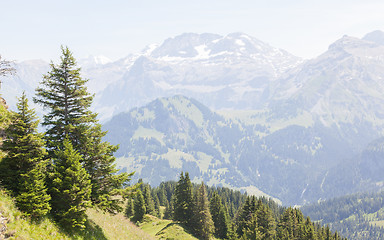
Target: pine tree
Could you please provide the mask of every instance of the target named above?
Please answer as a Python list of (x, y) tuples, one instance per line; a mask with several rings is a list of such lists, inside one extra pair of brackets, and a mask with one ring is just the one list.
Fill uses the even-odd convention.
[(34, 110), (29, 108), (27, 99), (24, 92), (18, 102), (17, 107), (18, 111), (12, 115), (12, 119), (10, 124), (6, 130), (7, 139), (1, 147), (9, 154), (0, 163), (0, 178), (3, 185), (10, 191), (12, 195), (16, 197), (16, 203), (19, 209), (23, 211), (26, 215), (30, 215), (32, 218), (37, 219), (47, 214), (51, 210), (49, 202), (50, 197), (47, 193), (47, 189), (45, 185), (45, 170), (47, 162), (43, 159), (46, 155), (44, 148), (44, 142), (42, 139), (42, 134), (37, 133), (37, 129), (38, 121), (36, 116)]
[(136, 187), (128, 187), (127, 184), (134, 173), (119, 173), (114, 163), (115, 161), (114, 153), (118, 148), (118, 146), (114, 146), (107, 142), (102, 142), (102, 138), (108, 133), (101, 131), (101, 124), (96, 124), (87, 131), (88, 137), (80, 153), (82, 153), (84, 166), (90, 176), (92, 186), (91, 199), (93, 204), (101, 210), (111, 213), (121, 212), (122, 210), (123, 199), (115, 196), (127, 195)]
[(263, 234), (259, 231), (259, 226), (256, 214), (252, 214), (251, 218), (250, 219), (246, 224), (244, 229), (243, 230), (243, 235), (241, 239), (247, 240), (246, 239), (252, 240), (269, 239), (274, 239), (272, 238), (264, 238)]
[(307, 240), (315, 239), (315, 233), (313, 223), (311, 222), (309, 217), (307, 217), (305, 223), (303, 225), (303, 234), (302, 239)]
[(146, 212), (146, 210), (144, 198), (142, 194), (141, 190), (138, 190), (135, 197), (134, 204), (134, 215), (132, 220), (135, 222), (139, 222), (142, 221)]
[(52, 157), (55, 150), (62, 149), (64, 140), (67, 136), (75, 149), (80, 149), (82, 143), (85, 142), (86, 132), (92, 124), (96, 122), (96, 114), (93, 114), (89, 109), (93, 100), (93, 96), (88, 93), (84, 83), (88, 82), (80, 76), (80, 68), (76, 68), (76, 62), (68, 48), (62, 47), (61, 63), (58, 65), (51, 64), (51, 71), (44, 75), (43, 80), (40, 87), (36, 89), (36, 97), (34, 99), (35, 102), (40, 104), (49, 111), (44, 117), (42, 125), (46, 127), (47, 149)]
[(263, 236), (262, 240), (263, 239), (272, 239), (276, 236), (276, 231), (275, 227), (276, 225), (275, 220), (273, 216), (273, 214), (269, 207), (261, 202), (261, 200), (259, 200), (257, 206), (257, 210), (256, 212), (258, 220), (259, 228), (260, 231)]
[(210, 211), (211, 213), (215, 228), (215, 235), (219, 238), (224, 239), (228, 238), (229, 224), (228, 217), (229, 219), (225, 206), (223, 206), (220, 196), (218, 195), (216, 191), (214, 191), (209, 204)]
[(156, 196), (158, 195), (155, 195), (154, 206), (154, 215), (158, 217), (158, 218), (162, 218), (161, 217), (160, 202), (158, 197)]
[(192, 227), (192, 218), (194, 210), (193, 196), (192, 189), (192, 184), (189, 178), (189, 175), (187, 171), (185, 174), (185, 178), (182, 171), (180, 178), (176, 186), (175, 192), (174, 207), (174, 215), (173, 217), (175, 221), (180, 221), (180, 222), (185, 224), (189, 227)]
[(37, 164), (42, 161), (46, 155), (46, 151), (44, 149), (44, 142), (42, 139), (43, 135), (37, 132), (38, 121), (36, 116), (34, 110), (29, 108), (28, 101), (24, 92), (18, 101), (17, 106), (18, 112), (12, 113), (10, 124), (5, 130), (7, 138), (3, 143), (2, 148), (3, 151), (7, 152), (7, 156), (0, 162), (0, 175), (1, 183), (15, 196), (20, 193), (21, 180), (20, 176), (27, 173), (36, 167)]
[(1, 97), (0, 100), (0, 161), (5, 156), (5, 152), (2, 151), (1, 148), (3, 140), (5, 136), (5, 134), (4, 129), (8, 126), (10, 122), (10, 118), (11, 114), (10, 111), (8, 111), (5, 105), (1, 102)]
[(65, 139), (63, 143), (63, 149), (60, 149), (55, 152), (56, 159), (54, 159), (54, 170), (52, 180), (52, 187), (51, 191), (52, 201), (52, 212), (57, 222), (66, 228), (77, 228), (81, 229), (85, 228), (86, 216), (85, 212), (87, 208), (91, 206), (90, 198), (91, 190), (91, 185), (88, 174), (81, 165), (81, 156), (73, 147), (71, 143), (68, 139)]
[(253, 206), (252, 208), (251, 198), (247, 196), (246, 200), (241, 208), (240, 207), (239, 214), (236, 220), (237, 224), (237, 229), (236, 233), (240, 236), (243, 236), (244, 232), (243, 232), (246, 227), (247, 223), (251, 218), (254, 213), (254, 210), (252, 210)]
[(16, 203), (19, 209), (25, 213), (33, 219), (39, 219), (47, 214), (51, 209), (49, 201), (51, 200), (51, 196), (47, 193), (47, 189), (45, 185), (45, 177), (46, 177), (43, 173), (46, 168), (46, 162), (40, 162), (36, 167), (31, 170), (27, 173), (20, 176), (21, 184), (19, 193), (16, 197)]
[(166, 199), (165, 205), (165, 209), (163, 218), (166, 219), (173, 219), (174, 208), (173, 199), (172, 199), (170, 203)]
[(128, 218), (132, 217), (134, 214), (134, 200), (131, 198), (130, 197), (127, 201), (125, 213), (125, 216)]
[(209, 210), (209, 203), (208, 201), (206, 189), (203, 182), (202, 182), (196, 193), (196, 201), (195, 214), (194, 214), (196, 221), (195, 219), (196, 226), (195, 227), (197, 235), (202, 239), (210, 239), (211, 236), (214, 231), (214, 224), (212, 220), (211, 214)]
[(51, 158), (55, 158), (55, 151), (63, 147), (63, 143), (65, 138), (69, 139), (74, 149), (81, 153), (83, 165), (89, 175), (92, 186), (91, 199), (93, 204), (102, 210), (114, 213), (121, 210), (122, 199), (114, 197), (123, 194), (130, 189), (122, 189), (129, 180), (130, 175), (126, 173), (117, 174), (118, 170), (115, 169), (113, 153), (119, 148), (101, 140), (107, 134), (101, 130), (101, 125), (97, 123), (97, 114), (93, 113), (89, 110), (93, 99), (93, 95), (89, 94), (85, 85), (88, 80), (84, 79), (80, 76), (80, 68), (76, 68), (76, 62), (72, 54), (67, 47), (62, 47), (61, 63), (57, 65), (51, 63), (51, 70), (44, 77), (40, 87), (36, 89), (37, 92), (34, 101), (40, 104), (49, 111), (44, 117), (43, 126), (47, 128), (45, 137), (47, 141), (47, 149)]
[(155, 215), (155, 208), (153, 199), (151, 195), (151, 192), (149, 184), (143, 184), (142, 193), (144, 198), (146, 210), (147, 215), (148, 214)]
[(166, 202), (167, 201), (168, 201), (166, 196), (164, 188), (161, 188), (159, 191), (158, 197), (159, 197), (160, 204), (161, 206), (165, 206)]
[(296, 226), (294, 226), (294, 218), (295, 218), (294, 214), (294, 210), (290, 207), (286, 209), (280, 219), (279, 224), (278, 222), (277, 235), (278, 239), (295, 239), (293, 238), (298, 236), (294, 236), (294, 229), (298, 227)]

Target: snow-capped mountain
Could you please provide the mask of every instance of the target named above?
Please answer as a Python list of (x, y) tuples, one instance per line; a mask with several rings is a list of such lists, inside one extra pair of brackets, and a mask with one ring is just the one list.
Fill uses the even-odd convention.
[[(270, 83), (280, 77), (290, 69), (299, 65), (302, 60), (283, 50), (271, 46), (255, 38), (243, 33), (234, 33), (224, 36), (208, 33), (202, 34), (187, 33), (165, 40), (161, 45), (151, 44), (138, 54), (133, 54), (114, 62), (102, 56), (92, 56), (78, 61), (84, 77), (89, 79), (88, 87), (91, 92), (96, 93), (94, 108), (99, 113), (102, 120), (109, 118), (118, 113), (149, 102), (158, 97), (164, 97), (179, 94), (193, 97), (215, 109), (226, 108), (252, 109), (263, 107), (267, 96)], [(47, 63), (30, 75), (41, 77), (49, 68)], [(14, 94), (20, 95), (22, 87), (18, 87), (11, 95), (6, 92), (2, 93), (6, 99), (13, 98)], [(35, 89), (37, 80), (21, 74), (19, 78), (26, 82), (33, 82)], [(12, 84), (5, 83), (4, 89), (13, 89)], [(26, 62), (22, 62), (17, 69), (21, 69)], [(14, 105), (14, 101), (10, 99), (10, 105)]]
[[(112, 115), (135, 106), (140, 106), (158, 97), (164, 97), (179, 94), (193, 97), (205, 104), (216, 109), (225, 108), (253, 109), (262, 107), (267, 96), (270, 83), (277, 79), (289, 70), (299, 65), (303, 60), (290, 54), (283, 50), (272, 47), (248, 35), (241, 33), (235, 33), (224, 36), (213, 34), (203, 34), (187, 33), (166, 40), (159, 46), (153, 46), (146, 49), (133, 63), (121, 79), (108, 86), (103, 93), (102, 99), (111, 99), (107, 103)], [(110, 106), (113, 101), (114, 103), (114, 108)]]
[[(244, 100), (248, 97), (261, 105), (253, 105), (254, 111), (226, 111), (212, 112), (195, 100), (178, 96), (158, 99), (145, 106), (118, 115), (104, 125), (109, 131), (108, 140), (115, 143), (121, 142), (120, 149), (116, 154), (120, 165), (130, 171), (136, 171), (137, 178), (144, 178), (154, 184), (158, 184), (160, 180), (170, 179), (181, 171), (190, 171), (192, 178), (202, 178), (206, 183), (237, 187), (252, 186), (289, 204), (299, 204), (362, 190), (379, 188), (384, 178), (375, 171), (375, 179), (372, 173), (378, 158), (372, 159), (348, 160), (360, 155), (367, 145), (384, 134), (384, 80), (384, 46), (378, 43), (380, 36), (377, 32), (361, 39), (345, 36), (333, 43), (325, 53), (316, 58), (303, 63), (290, 71), (278, 75), (277, 79), (267, 74), (264, 82), (263, 99), (241, 95)], [(188, 69), (203, 62), (208, 63), (219, 56), (212, 51), (216, 35), (202, 38), (199, 34), (187, 41), (181, 36), (166, 41), (147, 55), (137, 59), (131, 69), (133, 77), (140, 73), (140, 84), (154, 84), (149, 73), (165, 73), (168, 68), (184, 66)], [(213, 96), (216, 90), (208, 87), (219, 86), (223, 83), (214, 76), (206, 80), (184, 79), (183, 85), (170, 75), (165, 75), (164, 81), (172, 82), (173, 86), (187, 86), (197, 82), (205, 87), (200, 90), (200, 96)], [(221, 67), (238, 56), (243, 59), (244, 69), (255, 75), (261, 73), (244, 63), (255, 61), (251, 50), (243, 55), (241, 49), (235, 49), (233, 53), (220, 59)], [(219, 96), (226, 104), (233, 98), (235, 81), (226, 83), (233, 88), (227, 95)], [(346, 162), (351, 170), (340, 171)], [(239, 79), (243, 72), (239, 71), (234, 79)], [(152, 87), (153, 95), (160, 89)], [(244, 77), (244, 86), (249, 83)], [(176, 41), (172, 46), (168, 41)], [(134, 90), (139, 91), (143, 85)], [(199, 76), (204, 77), (203, 71)]]

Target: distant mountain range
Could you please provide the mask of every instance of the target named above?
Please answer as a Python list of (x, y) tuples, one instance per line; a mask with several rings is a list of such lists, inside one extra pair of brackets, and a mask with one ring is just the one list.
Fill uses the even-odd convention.
[[(154, 184), (164, 180), (174, 179), (181, 170), (189, 171), (195, 180), (203, 180), (209, 184), (219, 184), (263, 192), (279, 199), (288, 204), (297, 204), (370, 188), (381, 188), (383, 179), (377, 174), (370, 174), (381, 160), (366, 153), (370, 143), (384, 136), (384, 33), (376, 30), (361, 39), (345, 36), (330, 45), (328, 51), (314, 59), (305, 61), (243, 33), (233, 33), (226, 36), (189, 33), (167, 39), (160, 45), (151, 45), (138, 54), (133, 54), (114, 62), (102, 57), (92, 57), (78, 61), (85, 77), (89, 78), (89, 90), (96, 94), (94, 106), (109, 133), (107, 139), (115, 144), (121, 144), (117, 155), (119, 165), (128, 171), (137, 170), (135, 177), (140, 177)], [(48, 64), (41, 61), (27, 61), (17, 65), (18, 75), (12, 79), (5, 79), (2, 87), (3, 95), (10, 106), (14, 106), (15, 98), (24, 88), (31, 97), (42, 73), (48, 72)]]
[[(299, 65), (304, 61), (283, 50), (275, 48), (248, 35), (241, 33), (234, 33), (224, 36), (213, 34), (203, 34), (188, 33), (165, 40), (161, 45), (150, 45), (138, 54), (132, 54), (120, 60), (113, 62), (102, 56), (80, 59), (79, 64), (82, 68), (83, 76), (89, 79), (89, 90), (97, 95), (94, 104), (95, 110), (100, 113), (100, 119), (105, 120), (120, 112), (126, 111), (133, 107), (141, 106), (159, 97), (168, 97), (177, 94), (193, 97), (212, 108), (217, 109), (225, 108), (238, 109), (249, 109), (262, 108), (266, 97), (265, 92), (271, 82), (277, 79), (287, 71)], [(21, 94), (23, 87), (13, 84), (19, 81), (27, 87), (26, 91), (32, 95), (34, 89), (44, 73), (48, 71), (48, 64), (41, 61), (26, 61), (17, 65), (18, 74), (15, 78), (4, 81), (4, 96), (13, 106), (15, 95)]]

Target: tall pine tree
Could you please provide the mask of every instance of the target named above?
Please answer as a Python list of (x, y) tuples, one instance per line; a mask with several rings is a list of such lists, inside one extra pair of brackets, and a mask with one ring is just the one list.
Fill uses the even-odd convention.
[(136, 194), (135, 196), (134, 205), (134, 214), (132, 220), (135, 222), (140, 221), (138, 222), (142, 221), (146, 212), (146, 210), (144, 198), (140, 189), (139, 189)]
[(130, 198), (128, 198), (127, 201), (125, 213), (125, 216), (128, 218), (132, 217), (134, 213), (134, 199)]
[(91, 185), (88, 174), (81, 165), (81, 156), (72, 146), (71, 142), (66, 138), (63, 143), (63, 148), (56, 151), (55, 153), (56, 159), (54, 159), (54, 169), (53, 173), (51, 194), (52, 198), (52, 213), (58, 223), (67, 228), (75, 228), (82, 229), (85, 227), (86, 217), (85, 210), (91, 206), (90, 198), (91, 190)]
[(174, 207), (174, 217), (173, 215), (174, 220), (179, 221), (182, 223), (186, 224), (188, 227), (192, 227), (193, 221), (192, 223), (192, 218), (194, 211), (194, 206), (192, 188), (192, 184), (190, 180), (188, 172), (185, 173), (185, 178), (183, 172), (181, 172), (179, 181), (178, 182), (176, 186), (175, 192)]
[(17, 106), (18, 111), (12, 114), (10, 124), (5, 130), (7, 138), (3, 143), (2, 148), (3, 151), (7, 152), (7, 156), (2, 161), (0, 167), (0, 178), (3, 185), (15, 195), (19, 195), (19, 189), (21, 182), (20, 176), (27, 173), (35, 167), (38, 163), (42, 161), (46, 155), (44, 147), (43, 135), (37, 132), (38, 121), (36, 116), (34, 110), (29, 108), (28, 101), (24, 93), (19, 99)]
[(44, 173), (46, 169), (46, 162), (40, 162), (31, 170), (27, 173), (20, 176), (21, 182), (19, 193), (16, 197), (16, 203), (19, 209), (29, 216), (33, 219), (39, 219), (47, 214), (51, 209), (50, 203), (51, 197), (48, 192), (45, 182), (46, 177)]
[(229, 224), (228, 218), (229, 218), (225, 207), (222, 203), (222, 201), (220, 197), (216, 191), (214, 191), (210, 201), (209, 206), (212, 217), (213, 223), (214, 221), (215, 233), (216, 237), (223, 239), (224, 239), (228, 238)]
[(214, 231), (214, 223), (213, 223), (211, 214), (209, 208), (209, 204), (208, 200), (207, 193), (204, 183), (202, 182), (196, 193), (196, 203), (194, 216), (196, 227), (195, 225), (195, 230), (198, 236), (202, 239), (210, 239)]
[(155, 215), (155, 207), (153, 198), (152, 198), (150, 186), (149, 184), (143, 184), (142, 187), (142, 193), (144, 198), (146, 210), (147, 215), (148, 214)]
[(69, 139), (74, 149), (81, 153), (83, 165), (89, 175), (92, 186), (91, 199), (94, 205), (103, 210), (113, 213), (121, 210), (122, 199), (115, 196), (124, 194), (126, 183), (129, 181), (130, 175), (126, 173), (117, 174), (118, 170), (115, 167), (113, 153), (117, 150), (117, 146), (113, 146), (107, 142), (103, 142), (102, 139), (106, 134), (98, 123), (97, 114), (91, 112), (89, 109), (92, 103), (93, 95), (89, 94), (85, 85), (88, 80), (82, 78), (80, 74), (80, 68), (76, 68), (76, 62), (72, 54), (67, 47), (62, 47), (61, 63), (57, 65), (51, 63), (51, 70), (44, 77), (40, 87), (36, 89), (36, 97), (34, 101), (42, 105), (48, 112), (44, 117), (43, 125), (46, 129), (47, 148), (51, 158), (55, 158), (55, 151), (63, 147), (63, 143), (65, 138)]
[(36, 116), (34, 110), (29, 108), (28, 101), (24, 92), (17, 103), (18, 111), (12, 114), (11, 121), (5, 131), (7, 138), (2, 145), (2, 149), (7, 152), (7, 156), (0, 162), (0, 180), (4, 187), (11, 191), (11, 194), (16, 197), (16, 203), (18, 207), (28, 215), (30, 215), (34, 218), (38, 218), (48, 213), (50, 209), (49, 201), (50, 197), (47, 193), (45, 182), (45, 173), (46, 162), (44, 159), (46, 155), (42, 138), (42, 134), (37, 132), (38, 121)]

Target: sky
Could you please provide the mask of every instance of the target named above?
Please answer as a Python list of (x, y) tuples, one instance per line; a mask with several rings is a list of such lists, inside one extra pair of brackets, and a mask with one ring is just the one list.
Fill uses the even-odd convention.
[(173, 0), (70, 0), (63, 1), (52, 0), (0, 0), (0, 54), (4, 59), (19, 61), (37, 59), (58, 61), (61, 45), (66, 45), (72, 50), (76, 58), (84, 58), (90, 55), (103, 55), (113, 60), (117, 60), (130, 54), (139, 52), (151, 43), (161, 44), (165, 39), (187, 32), (204, 33), (213, 33), (224, 35), (234, 32), (243, 32), (271, 45), (285, 50), (297, 56), (308, 59), (316, 57), (327, 50), (328, 46), (344, 35), (348, 35), (360, 38), (366, 34), (375, 30), (384, 30), (384, 1), (380, 0), (233, 0), (195, 0), (191, 1)]

